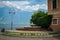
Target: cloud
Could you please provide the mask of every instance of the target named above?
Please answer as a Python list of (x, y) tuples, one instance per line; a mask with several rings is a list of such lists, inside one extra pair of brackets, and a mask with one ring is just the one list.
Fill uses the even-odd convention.
[(47, 6), (48, 8), (47, 4), (42, 4), (41, 6), (40, 4), (40, 9), (44, 9), (47, 10)]
[(0, 8), (4, 7), (5, 6), (2, 2), (1, 0), (0, 2)]
[(25, 11), (36, 11), (40, 9), (48, 10), (47, 9), (47, 5), (45, 4), (38, 4), (34, 5), (30, 6), (31, 5), (23, 6), (18, 7), (20, 6), (17, 7), (17, 8), (22, 10)]
[(11, 6), (15, 7), (19, 5), (20, 6), (30, 4), (30, 2), (26, 1), (0, 1), (0, 7), (2, 5), (6, 6), (4, 5), (8, 6), (12, 7)]
[(23, 11), (35, 11), (41, 9), (47, 10), (47, 4), (39, 4), (31, 5), (31, 2), (27, 1), (3, 1), (1, 2), (0, 3), (0, 7), (8, 6), (9, 7), (13, 7)]
[(22, 5), (21, 10), (28, 11), (35, 11), (39, 9), (40, 5), (36, 4), (36, 5), (29, 6), (31, 5), (23, 6)]

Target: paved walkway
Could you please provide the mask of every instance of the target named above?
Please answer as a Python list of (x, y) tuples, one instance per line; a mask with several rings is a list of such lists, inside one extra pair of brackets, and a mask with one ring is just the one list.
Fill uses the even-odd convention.
[(16, 37), (10, 36), (0, 35), (0, 40), (60, 40), (60, 37), (56, 38), (44, 38), (46, 37), (42, 38), (44, 37), (37, 38), (33, 38), (25, 37)]
[(60, 37), (38, 37), (32, 38), (34, 37), (30, 38), (32, 37), (18, 37), (10, 36), (2, 35), (1, 31), (0, 34), (0, 40), (60, 40)]

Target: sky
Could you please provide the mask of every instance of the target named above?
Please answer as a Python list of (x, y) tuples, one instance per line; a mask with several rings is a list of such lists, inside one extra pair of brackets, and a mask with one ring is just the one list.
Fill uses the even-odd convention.
[(30, 20), (32, 15), (34, 12), (39, 10), (44, 11), (46, 12), (47, 10), (48, 5), (47, 4), (47, 0), (0, 0), (0, 24), (10, 24), (11, 22), (11, 14), (9, 14), (10, 10), (12, 13), (15, 12), (15, 14), (13, 14), (13, 23), (16, 24), (30, 24)]

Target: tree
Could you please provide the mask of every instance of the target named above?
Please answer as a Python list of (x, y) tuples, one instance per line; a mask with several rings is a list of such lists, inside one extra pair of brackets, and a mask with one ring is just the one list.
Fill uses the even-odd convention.
[(34, 24), (36, 24), (36, 26), (41, 26), (41, 28), (48, 28), (50, 26), (52, 19), (53, 16), (52, 15), (48, 15), (48, 13), (46, 12), (41, 11), (38, 11), (34, 12), (35, 13), (31, 16), (31, 20), (30, 21)]

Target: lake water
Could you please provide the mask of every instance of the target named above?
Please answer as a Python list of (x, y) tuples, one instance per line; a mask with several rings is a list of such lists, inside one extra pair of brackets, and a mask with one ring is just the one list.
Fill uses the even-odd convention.
[[(11, 28), (11, 24), (0, 24), (0, 30), (3, 28), (7, 30), (10, 30)], [(13, 29), (20, 28), (22, 28), (30, 24), (13, 24)]]

